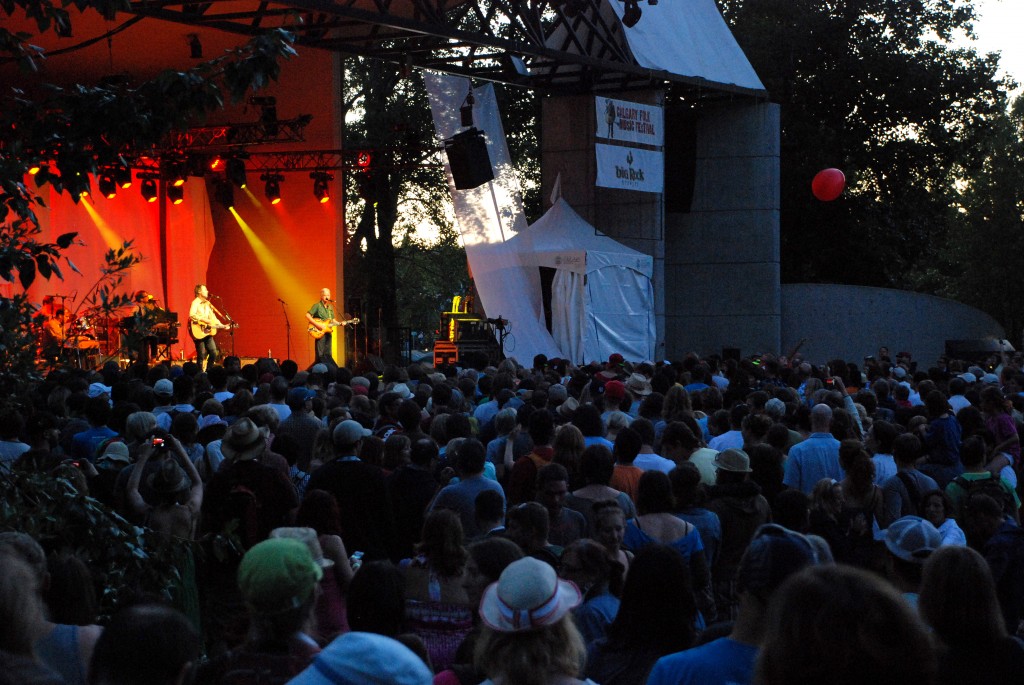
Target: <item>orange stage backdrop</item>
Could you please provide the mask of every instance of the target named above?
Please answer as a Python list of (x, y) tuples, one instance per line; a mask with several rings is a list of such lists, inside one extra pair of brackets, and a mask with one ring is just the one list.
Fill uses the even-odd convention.
[[(211, 201), (212, 184), (194, 176), (185, 185), (185, 202), (176, 206), (167, 203), (161, 218), (160, 202), (146, 203), (139, 193), (139, 181), (110, 200), (100, 196), (93, 182), (93, 195), (77, 204), (48, 190), (42, 194), (48, 206), (38, 212), (44, 240), (51, 241), (64, 232), (77, 231), (83, 244), (66, 252), (82, 275), (64, 269), (65, 281), (38, 279), (28, 293), (37, 304), (48, 294), (77, 295), (67, 306), (73, 312), (98, 278), (104, 252), (129, 240), (145, 260), (125, 278), (122, 291), (148, 290), (164, 306), (180, 315), (180, 343), (173, 348), (174, 359), (194, 358), (195, 351), (185, 326), (195, 284), (205, 282), (213, 294), (222, 297), (213, 303), (241, 324), (234, 335), (234, 353), (240, 356), (287, 358), (288, 350), (302, 368), (313, 362), (313, 341), (307, 336), (304, 313), (328, 286), (339, 303), (344, 303), (342, 258), (344, 241), (340, 173), (334, 171), (330, 203), (320, 204), (313, 195), (309, 170), (287, 173), (280, 185), (282, 202), (272, 207), (266, 199), (259, 172), (249, 167), (247, 190), (235, 188), (233, 211)], [(255, 146), (249, 151), (340, 149), (341, 127), (337, 113), (340, 88), (339, 57), (328, 53), (305, 49), (299, 57), (284, 63), (279, 83), (258, 94), (276, 96), (279, 118), (290, 119), (301, 114), (313, 114), (313, 122), (305, 129), (306, 142), (275, 146)], [(258, 120), (260, 109), (243, 103), (211, 118), (210, 124)], [(231, 354), (231, 337), (223, 330), (217, 337), (222, 354)], [(345, 351), (336, 339), (335, 359), (344, 364)], [(9, 295), (21, 286), (2, 284), (0, 294)], [(291, 323), (291, 336), (286, 333), (286, 314)]]

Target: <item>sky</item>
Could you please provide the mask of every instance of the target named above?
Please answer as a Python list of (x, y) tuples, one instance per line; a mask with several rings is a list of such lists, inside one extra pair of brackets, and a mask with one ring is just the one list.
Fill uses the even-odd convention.
[[(1020, 84), (1024, 84), (1024, 43), (1021, 39), (1020, 28), (1024, 21), (1024, 3), (1019, 0), (975, 0), (974, 5), (979, 18), (975, 24), (976, 41), (975, 46), (981, 52), (1001, 51), (1000, 64), (1003, 70), (1011, 75)], [(1022, 91), (1019, 86), (1016, 92)]]

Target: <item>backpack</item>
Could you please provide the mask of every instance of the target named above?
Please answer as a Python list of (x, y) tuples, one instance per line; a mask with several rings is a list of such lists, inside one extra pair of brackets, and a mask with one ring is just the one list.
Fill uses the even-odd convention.
[(988, 478), (978, 479), (967, 479), (962, 476), (958, 476), (953, 480), (965, 493), (961, 503), (961, 511), (969, 509), (972, 498), (982, 494), (987, 495), (1000, 505), (1004, 513), (1011, 516), (1015, 513), (1016, 505), (1013, 495), (1005, 485), (999, 476), (995, 476), (990, 473)]
[(896, 475), (904, 486), (910, 498), (908, 503), (910, 511), (910, 515), (920, 516), (922, 509), (922, 495), (915, 479), (903, 471), (898, 471)]
[(265, 538), (261, 527), (260, 518), (261, 503), (255, 491), (243, 483), (235, 483), (228, 493), (224, 520), (230, 525), (233, 521), (237, 521), (237, 526), (234, 531), (240, 540), (243, 551), (248, 549)]

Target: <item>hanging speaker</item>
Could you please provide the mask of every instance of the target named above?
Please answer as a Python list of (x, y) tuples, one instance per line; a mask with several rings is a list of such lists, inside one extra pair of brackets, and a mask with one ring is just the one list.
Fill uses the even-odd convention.
[(475, 127), (455, 135), (444, 143), (456, 189), (463, 190), (475, 188), (494, 179), (494, 174), (487, 150), (483, 132)]

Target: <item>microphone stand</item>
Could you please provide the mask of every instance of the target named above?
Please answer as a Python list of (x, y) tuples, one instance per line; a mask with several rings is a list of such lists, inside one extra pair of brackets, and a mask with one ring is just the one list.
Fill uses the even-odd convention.
[(282, 312), (284, 316), (286, 325), (286, 333), (287, 337), (286, 342), (286, 358), (291, 359), (290, 347), (291, 337), (291, 328), (290, 321), (284, 301), (278, 298), (282, 308)]
[[(217, 309), (210, 299), (206, 299), (212, 310), (219, 316), (224, 319), (230, 324), (235, 324), (234, 320), (227, 313), (223, 313)], [(231, 340), (231, 356), (235, 356), (235, 334), (233, 325), (229, 325), (228, 329)]]

